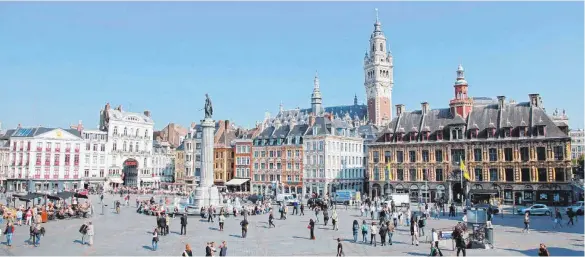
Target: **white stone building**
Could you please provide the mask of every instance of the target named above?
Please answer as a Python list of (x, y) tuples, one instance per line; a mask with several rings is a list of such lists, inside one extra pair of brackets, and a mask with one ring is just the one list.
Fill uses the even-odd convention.
[(6, 187), (6, 182), (10, 167), (9, 165), (10, 147), (9, 149), (10, 143), (7, 139), (2, 139), (3, 135), (1, 136), (0, 137), (0, 187)]
[(108, 140), (106, 146), (106, 151), (109, 151), (108, 157), (106, 161), (109, 166), (107, 171), (111, 172), (108, 177), (108, 181), (113, 187), (122, 184), (126, 186), (142, 188), (143, 187), (152, 187), (155, 181), (152, 175), (153, 132), (154, 126), (154, 122), (150, 116), (150, 112), (138, 113), (123, 111), (122, 106), (112, 109), (108, 103), (101, 112), (100, 123), (100, 130), (106, 131)]
[(109, 173), (108, 168), (108, 160), (109, 152), (107, 148), (108, 136), (107, 132), (99, 130), (81, 130), (81, 136), (84, 141), (83, 148), (85, 148), (85, 152), (83, 156), (84, 163), (82, 176), (82, 180), (85, 188), (91, 188), (89, 187), (97, 188), (104, 185), (105, 182)]
[(169, 184), (174, 182), (174, 174), (175, 164), (174, 160), (175, 158), (174, 151), (168, 142), (162, 142), (154, 141), (153, 145), (152, 168), (153, 188), (161, 188), (161, 185), (165, 184)]
[(310, 126), (304, 137), (303, 180), (304, 193), (316, 193), (321, 195), (343, 189), (354, 189), (358, 191), (363, 191), (365, 169), (363, 165), (363, 139), (358, 132), (357, 128), (353, 127), (343, 120), (334, 118), (332, 115), (327, 114), (324, 116), (312, 118), (308, 121)]
[(41, 127), (29, 128), (19, 128), (12, 130), (8, 130), (5, 136), (10, 142), (9, 155), (9, 172), (7, 176), (7, 186), (8, 190), (24, 191), (28, 190), (49, 191), (60, 189), (76, 189), (81, 188), (81, 179), (80, 168), (85, 166), (81, 157), (85, 154), (84, 142), (80, 135), (79, 131), (72, 129), (50, 128)]
[(568, 133), (571, 138), (571, 158), (573, 159), (577, 159), (581, 156), (585, 154), (585, 132), (581, 129), (577, 129), (579, 130), (572, 130)]
[(194, 125), (191, 129), (187, 135), (184, 140), (185, 162), (185, 183), (188, 185), (195, 185), (200, 182), (201, 162), (202, 133), (200, 125)]

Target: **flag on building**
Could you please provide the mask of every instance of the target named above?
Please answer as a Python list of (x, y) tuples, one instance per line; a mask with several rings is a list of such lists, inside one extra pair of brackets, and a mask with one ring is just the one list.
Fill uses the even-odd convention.
[(466, 180), (471, 180), (470, 176), (467, 170), (465, 165), (464, 160), (461, 159), (460, 162), (460, 170), (462, 171), (463, 175)]
[(388, 174), (387, 179), (388, 180), (392, 180), (392, 172), (390, 167), (390, 163), (389, 162), (386, 166), (387, 174)]

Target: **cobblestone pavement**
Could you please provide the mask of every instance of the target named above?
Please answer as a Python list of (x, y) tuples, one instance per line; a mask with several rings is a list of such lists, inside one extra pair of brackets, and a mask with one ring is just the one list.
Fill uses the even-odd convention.
[[(315, 231), (317, 240), (308, 240), (309, 234), (307, 227), (309, 219), (314, 217), (314, 213), (308, 213), (304, 216), (289, 215), (288, 220), (276, 220), (276, 228), (267, 228), (267, 215), (249, 216), (250, 224), (248, 238), (240, 238), (240, 217), (226, 219), (225, 230), (221, 232), (217, 230), (219, 224), (205, 222), (197, 216), (189, 216), (188, 236), (179, 236), (180, 227), (178, 218), (171, 221), (171, 234), (161, 237), (158, 251), (150, 251), (151, 233), (155, 225), (155, 217), (137, 214), (134, 207), (123, 207), (120, 215), (114, 213), (109, 205), (104, 216), (100, 214), (102, 209), (96, 205), (96, 214), (92, 219), (96, 233), (94, 247), (79, 244), (81, 237), (78, 230), (83, 221), (78, 219), (50, 222), (44, 225), (47, 231), (46, 236), (42, 238), (40, 247), (28, 246), (28, 227), (17, 227), (12, 249), (3, 244), (0, 248), (0, 255), (62, 255), (67, 256), (80, 255), (91, 256), (118, 255), (179, 256), (188, 242), (196, 255), (204, 255), (205, 242), (212, 241), (219, 243), (224, 240), (228, 242), (228, 256), (257, 256), (276, 255), (280, 256), (301, 255), (335, 255), (337, 238), (343, 238), (344, 251), (347, 256), (364, 255), (412, 255), (427, 256), (430, 250), (428, 243), (421, 243), (418, 247), (411, 245), (408, 227), (399, 227), (393, 238), (394, 242), (393, 246), (375, 247), (365, 244), (352, 242), (351, 225), (354, 219), (361, 222), (363, 218), (359, 216), (359, 211), (339, 209), (340, 231), (332, 231), (330, 224), (327, 228), (320, 223)], [(527, 234), (522, 232), (523, 225), (521, 216), (505, 216), (504, 218), (496, 217), (494, 221), (495, 249), (489, 250), (474, 249), (466, 251), (468, 256), (503, 255), (529, 255), (536, 256), (539, 243), (544, 242), (548, 247), (552, 255), (560, 255), (583, 256), (583, 216), (574, 227), (566, 227), (553, 231), (551, 217), (532, 217), (532, 231)], [(451, 228), (457, 221), (441, 217), (441, 220), (429, 220), (427, 224), (427, 235), (431, 228)], [(451, 242), (444, 242), (440, 245), (445, 256), (454, 256), (455, 252), (451, 250)], [(112, 203), (112, 197), (108, 197), (107, 202)]]

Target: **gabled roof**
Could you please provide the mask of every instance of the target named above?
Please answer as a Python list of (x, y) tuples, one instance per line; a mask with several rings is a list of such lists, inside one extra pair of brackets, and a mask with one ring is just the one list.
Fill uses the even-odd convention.
[(60, 129), (69, 133), (77, 137), (81, 137), (79, 130), (73, 129), (49, 128), (43, 127), (36, 127), (34, 128), (18, 128), (13, 130), (9, 130), (10, 134), (7, 133), (6, 136), (10, 138), (15, 137), (35, 137), (42, 134), (58, 129)]

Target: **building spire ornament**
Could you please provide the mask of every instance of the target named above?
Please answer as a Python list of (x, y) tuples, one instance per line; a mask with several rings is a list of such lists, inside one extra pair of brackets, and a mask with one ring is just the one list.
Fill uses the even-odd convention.
[(375, 8), (376, 18), (376, 23), (379, 23), (379, 19), (378, 8)]

